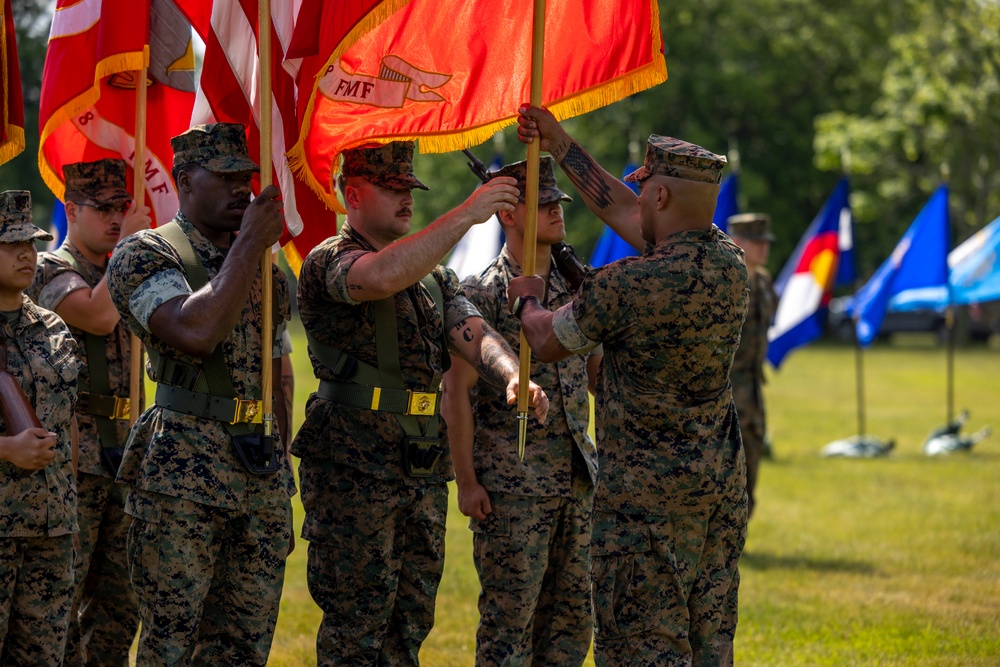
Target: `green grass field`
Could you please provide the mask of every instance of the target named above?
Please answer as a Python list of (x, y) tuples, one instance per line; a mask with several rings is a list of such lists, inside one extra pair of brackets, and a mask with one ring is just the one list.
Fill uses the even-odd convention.
[[(818, 455), (825, 443), (857, 433), (854, 353), (851, 347), (816, 345), (792, 353), (779, 373), (772, 373), (766, 389), (775, 459), (762, 465), (757, 513), (752, 522), (741, 568), (740, 622), (735, 643), (738, 666), (994, 666), (1000, 664), (1000, 434), (979, 443), (971, 453), (943, 458), (927, 458), (920, 449), (928, 432), (946, 421), (946, 359), (944, 349), (917, 335), (869, 350), (864, 355), (868, 432), (897, 441), (892, 457), (873, 460), (833, 460)], [(438, 598), (436, 624), (421, 653), (422, 663), (434, 667), (473, 665), (478, 585), (470, 554), (471, 534), (456, 507), (453, 488), (445, 571)], [(288, 563), (284, 595), (270, 662), (275, 667), (315, 665), (314, 639), (320, 616), (307, 591), (305, 576), (306, 545), (301, 541)], [(1000, 431), (1000, 342), (994, 337), (993, 346), (958, 350), (955, 366), (956, 408), (971, 410), (970, 430), (988, 423)], [(315, 386), (300, 329), (295, 338), (298, 412)], [(302, 524), (302, 508), (296, 501), (296, 523)]]

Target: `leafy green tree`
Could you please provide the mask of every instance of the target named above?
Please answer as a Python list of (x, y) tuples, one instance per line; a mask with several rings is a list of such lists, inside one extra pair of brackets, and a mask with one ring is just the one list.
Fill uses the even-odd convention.
[(817, 117), (816, 164), (823, 169), (837, 168), (844, 150), (848, 152), (855, 181), (859, 240), (870, 250), (864, 255), (870, 269), (885, 257), (944, 174), (949, 179), (953, 232), (956, 242), (968, 237), (1000, 212), (1000, 194), (997, 190), (1000, 152), (1000, 4), (986, 0), (935, 0), (909, 3), (907, 25), (888, 39), (889, 59), (882, 71), (878, 96), (870, 108), (859, 111), (836, 110)]

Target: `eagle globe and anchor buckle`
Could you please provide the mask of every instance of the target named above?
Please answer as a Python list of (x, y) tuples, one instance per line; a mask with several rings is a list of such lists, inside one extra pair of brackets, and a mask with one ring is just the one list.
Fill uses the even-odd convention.
[(247, 423), (261, 423), (263, 418), (262, 409), (262, 401), (256, 400), (238, 399), (233, 399), (234, 403), (234, 414), (230, 424)]
[(114, 398), (114, 405), (112, 419), (129, 421), (130, 417), (130, 399), (116, 396)]
[(433, 416), (436, 410), (437, 394), (426, 392), (417, 392), (407, 389), (408, 403), (406, 414), (410, 415), (425, 416)]

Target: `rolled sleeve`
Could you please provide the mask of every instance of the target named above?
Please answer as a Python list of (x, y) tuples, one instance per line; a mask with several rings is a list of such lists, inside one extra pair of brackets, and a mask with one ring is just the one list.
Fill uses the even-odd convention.
[(72, 271), (66, 271), (57, 275), (40, 290), (37, 304), (53, 312), (63, 300), (71, 293), (84, 289), (89, 289), (88, 285), (81, 275)]
[(149, 330), (149, 320), (153, 312), (163, 304), (179, 296), (187, 296), (193, 293), (182, 271), (175, 269), (166, 269), (149, 277), (137, 287), (129, 300), (129, 308), (131, 313), (144, 329)]
[(293, 351), (291, 336), (286, 323), (284, 322), (279, 324), (277, 334), (275, 337), (273, 348), (273, 358), (276, 359), (289, 354)]
[(333, 300), (351, 305), (359, 305), (361, 302), (354, 299), (350, 294), (347, 280), (349, 271), (354, 262), (369, 251), (359, 248), (353, 247), (336, 252), (332, 257), (326, 268), (325, 284), (327, 292)]
[(554, 334), (561, 345), (569, 351), (577, 354), (590, 352), (600, 345), (600, 341), (592, 341), (586, 336), (577, 323), (573, 311), (573, 304), (569, 303), (556, 310), (553, 316), (552, 326)]

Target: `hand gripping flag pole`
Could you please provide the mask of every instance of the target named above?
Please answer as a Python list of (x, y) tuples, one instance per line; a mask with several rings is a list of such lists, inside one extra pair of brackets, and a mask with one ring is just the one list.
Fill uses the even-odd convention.
[[(261, 191), (271, 185), (272, 175), (271, 134), (272, 129), (271, 106), (272, 93), (271, 68), (271, 21), (270, 0), (259, 0), (259, 16), (258, 20), (260, 95), (259, 115), (260, 145), (260, 169)], [(273, 348), (272, 309), (273, 292), (272, 287), (272, 248), (266, 247), (262, 254), (260, 263), (262, 286), (261, 378), (262, 388), (262, 406), (264, 433), (264, 438), (271, 438), (273, 434), (273, 365), (271, 357)]]
[[(137, 71), (136, 91), (135, 157), (133, 161), (134, 175), (134, 205), (137, 209), (145, 205), (146, 126), (147, 112), (147, 66)], [(129, 424), (134, 425), (139, 415), (141, 389), (143, 380), (142, 374), (143, 360), (143, 346), (136, 334), (130, 333), (131, 354), (130, 359)]]
[[(540, 140), (528, 144), (527, 155), (525, 240), (524, 244), (523, 275), (530, 276), (535, 275), (539, 177)], [(545, 13), (545, 0), (534, 0), (530, 102), (534, 107), (542, 107), (542, 91)], [(523, 460), (526, 446), (531, 356), (531, 351), (522, 328), (520, 336), (519, 358), (520, 362), (517, 409), (518, 429), (518, 452), (519, 460)]]

